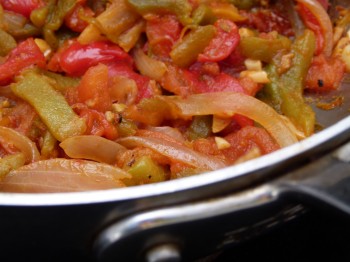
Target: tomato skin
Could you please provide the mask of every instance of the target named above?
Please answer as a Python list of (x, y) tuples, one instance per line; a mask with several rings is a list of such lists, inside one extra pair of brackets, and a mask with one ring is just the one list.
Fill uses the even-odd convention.
[(118, 138), (118, 131), (117, 129), (112, 123), (108, 122), (104, 114), (104, 113), (97, 111), (93, 109), (85, 108), (81, 108), (78, 113), (81, 117), (85, 119), (87, 127), (87, 129), (85, 133), (87, 135), (91, 135), (102, 136), (108, 139), (113, 140), (117, 138)]
[(138, 95), (137, 93), (136, 103), (138, 103), (141, 99), (145, 98), (149, 98), (155, 95), (154, 91), (150, 86), (149, 84), (150, 80), (148, 77), (140, 75), (141, 74), (136, 73), (130, 65), (124, 62), (121, 62), (117, 63), (112, 63), (108, 64), (109, 74), (110, 77), (117, 76), (121, 76), (129, 78), (135, 81), (138, 88)]
[(320, 25), (316, 18), (306, 6), (298, 2), (297, 6), (297, 10), (303, 21), (308, 28), (314, 32), (317, 38), (316, 45), (316, 49), (315, 54), (318, 55), (322, 52), (325, 42), (324, 36)]
[(112, 102), (109, 91), (108, 80), (108, 66), (101, 64), (90, 68), (89, 68), (83, 76), (79, 85), (77, 88), (79, 102), (86, 103), (88, 107), (96, 110), (103, 113), (111, 108)]
[(59, 65), (62, 70), (71, 76), (81, 76), (92, 66), (94, 66), (100, 63), (107, 63), (121, 61), (125, 61), (131, 65), (132, 63), (132, 58), (124, 51), (118, 46), (112, 43), (105, 41), (99, 41), (84, 45), (79, 43), (80, 42), (75, 41), (67, 48), (60, 53), (59, 58)]
[(307, 89), (314, 91), (320, 92), (334, 90), (339, 86), (342, 79), (345, 73), (345, 65), (340, 59), (335, 57), (327, 58), (322, 54), (313, 59), (311, 66), (309, 69), (308, 74), (306, 78), (305, 84)]
[(14, 49), (8, 54), (4, 63), (0, 65), (0, 85), (5, 85), (11, 82), (14, 76), (18, 74), (21, 70), (32, 65), (36, 65), (41, 68), (46, 68), (46, 62), (45, 58), (43, 54), (33, 39), (34, 38), (29, 38), (22, 42)]
[(276, 150), (279, 149), (279, 145), (272, 139), (265, 129), (257, 127), (251, 126), (247, 126), (242, 128), (238, 131), (230, 134), (224, 138), (231, 144), (230, 148), (222, 150), (223, 153), (228, 160), (232, 163), (255, 147), (258, 147), (261, 151), (262, 154), (267, 154)]
[(240, 40), (240, 36), (238, 31), (238, 27), (232, 21), (224, 19), (220, 19), (215, 22), (214, 26), (216, 27), (217, 31), (216, 36), (212, 39), (210, 43), (205, 49), (203, 53), (198, 56), (198, 61), (203, 62), (217, 62), (227, 58), (238, 45)]
[(29, 18), (32, 11), (44, 5), (42, 1), (40, 0), (0, 0), (0, 3), (5, 10), (14, 12), (22, 15), (26, 17), (27, 18)]
[(65, 17), (64, 21), (66, 26), (72, 30), (76, 32), (81, 32), (87, 27), (88, 23), (80, 18), (80, 13), (82, 13), (84, 17), (92, 17), (94, 16), (94, 12), (88, 7), (84, 5), (85, 0), (84, 2), (80, 2), (76, 4), (76, 5), (71, 12), (67, 15)]
[(169, 15), (159, 16), (155, 15), (147, 19), (146, 29), (146, 33), (148, 40), (148, 47), (153, 54), (160, 57), (164, 57), (168, 58), (173, 45), (180, 37), (182, 28), (182, 26), (174, 15)]

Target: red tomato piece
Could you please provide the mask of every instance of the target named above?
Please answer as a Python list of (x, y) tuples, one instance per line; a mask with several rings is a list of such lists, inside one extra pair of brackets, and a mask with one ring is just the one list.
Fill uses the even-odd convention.
[(345, 71), (345, 66), (343, 62), (339, 58), (335, 57), (327, 58), (322, 54), (313, 59), (311, 67), (309, 69), (308, 74), (306, 80), (306, 88), (315, 91), (328, 91), (337, 89), (344, 75)]
[(15, 75), (16, 75), (23, 69), (33, 65), (36, 65), (41, 68), (46, 68), (46, 62), (45, 58), (43, 54), (33, 39), (34, 38), (29, 38), (22, 42), (14, 49), (8, 54), (4, 63), (0, 64), (0, 84), (3, 85), (9, 84)]
[(106, 119), (104, 113), (96, 111), (96, 110), (85, 108), (79, 110), (79, 115), (86, 120), (87, 129), (85, 133), (87, 135), (91, 135), (102, 136), (108, 139), (113, 140), (117, 138), (118, 136), (118, 131), (116, 127)]
[(224, 138), (231, 144), (231, 147), (227, 149), (221, 150), (226, 157), (231, 163), (248, 152), (255, 147), (258, 147), (261, 151), (262, 154), (267, 154), (276, 150), (279, 149), (279, 145), (275, 142), (265, 129), (257, 127), (251, 126), (246, 126), (238, 131), (228, 135)]
[(64, 22), (67, 27), (76, 32), (81, 32), (87, 27), (88, 23), (80, 18), (80, 14), (81, 15), (85, 17), (92, 17), (94, 16), (94, 12), (88, 7), (83, 4), (85, 3), (77, 3), (71, 12), (65, 16)]
[(170, 15), (158, 16), (154, 15), (147, 19), (146, 29), (146, 33), (148, 40), (149, 47), (153, 55), (164, 57), (169, 57), (169, 54), (172, 49), (174, 43), (180, 38), (182, 27), (180, 23), (174, 15)]
[[(131, 65), (133, 61), (129, 54), (124, 51), (117, 45), (106, 41), (99, 41), (84, 45), (79, 43), (80, 42), (75, 41), (67, 48), (61, 51), (58, 59), (60, 68), (70, 76), (81, 76), (92, 66), (94, 66), (100, 63), (108, 63), (113, 62), (124, 61)], [(54, 67), (50, 65), (51, 68)]]
[(303, 21), (308, 28), (314, 32), (317, 38), (316, 45), (316, 49), (315, 54), (317, 55), (321, 53), (324, 47), (325, 41), (322, 29), (317, 19), (306, 6), (300, 3), (298, 3), (297, 8), (297, 10)]
[(79, 102), (85, 103), (88, 107), (96, 110), (100, 112), (104, 112), (110, 109), (112, 105), (112, 101), (110, 96), (108, 84), (108, 66), (101, 64), (90, 68), (89, 68), (83, 76), (79, 85), (77, 88)]
[(198, 61), (203, 62), (217, 62), (227, 58), (238, 45), (240, 40), (240, 36), (238, 31), (238, 27), (232, 21), (224, 19), (219, 19), (214, 24), (217, 30), (216, 36), (213, 38), (202, 54), (199, 54)]
[(150, 79), (148, 77), (144, 76), (141, 75), (133, 71), (133, 69), (129, 64), (122, 62), (118, 63), (112, 63), (108, 64), (109, 72), (109, 76), (113, 77), (114, 76), (121, 76), (129, 78), (134, 80), (135, 81), (138, 88), (138, 93), (136, 101), (136, 103), (140, 101), (141, 99), (145, 98), (149, 98), (153, 96), (155, 94), (154, 91), (149, 84)]
[(40, 0), (0, 0), (0, 3), (2, 7), (6, 10), (14, 12), (22, 15), (26, 17), (27, 18), (29, 18), (32, 11), (44, 5), (42, 1)]
[(245, 89), (242, 86), (238, 80), (234, 77), (224, 73), (220, 73), (220, 74), (214, 77), (207, 77), (206, 76), (205, 81), (207, 85), (205, 90), (196, 90), (200, 93), (209, 92), (233, 92), (246, 93)]

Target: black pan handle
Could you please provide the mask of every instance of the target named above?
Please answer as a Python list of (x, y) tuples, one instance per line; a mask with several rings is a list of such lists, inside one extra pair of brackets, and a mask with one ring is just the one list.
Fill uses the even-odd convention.
[(275, 186), (281, 197), (288, 199), (292, 199), (300, 203), (317, 208), (325, 209), (327, 211), (336, 211), (341, 214), (350, 216), (350, 142), (349, 142), (323, 157), (315, 160), (291, 173), (274, 183)]

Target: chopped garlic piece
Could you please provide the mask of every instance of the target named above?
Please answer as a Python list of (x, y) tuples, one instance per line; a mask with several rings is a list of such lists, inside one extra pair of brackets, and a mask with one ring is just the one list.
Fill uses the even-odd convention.
[(51, 55), (52, 51), (52, 50), (48, 43), (44, 40), (39, 38), (35, 38), (34, 40), (35, 42), (38, 46), (42, 53), (44, 54), (45, 58), (47, 58)]
[(231, 147), (231, 145), (228, 141), (223, 138), (219, 137), (215, 137), (215, 141), (217, 146), (219, 150), (226, 149), (230, 147)]
[(253, 147), (253, 148), (243, 155), (236, 160), (234, 164), (237, 164), (245, 162), (249, 160), (251, 160), (261, 156), (262, 155), (261, 150), (257, 147)]
[(213, 133), (217, 133), (221, 131), (229, 125), (232, 119), (219, 117), (215, 115), (213, 116), (212, 127), (212, 131)]
[(112, 123), (114, 120), (116, 115), (114, 115), (116, 114), (110, 111), (106, 111), (105, 114), (105, 116), (108, 122)]
[(261, 71), (262, 69), (262, 62), (259, 60), (250, 59), (246, 59), (244, 62), (245, 65), (248, 70), (253, 71)]
[(121, 103), (115, 103), (113, 104), (112, 105), (112, 110), (117, 113), (120, 113), (124, 111), (126, 107), (126, 105)]
[(269, 83), (270, 81), (266, 72), (261, 70), (262, 71), (257, 71), (245, 70), (247, 71), (243, 71), (240, 73), (240, 77), (247, 77), (251, 78), (254, 82), (258, 83), (263, 84)]

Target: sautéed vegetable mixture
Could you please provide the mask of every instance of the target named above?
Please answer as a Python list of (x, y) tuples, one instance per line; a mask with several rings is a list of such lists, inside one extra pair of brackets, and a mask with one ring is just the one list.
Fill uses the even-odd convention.
[(314, 134), (316, 121), (315, 113), (303, 96), (307, 93), (324, 94), (338, 89), (344, 75), (350, 71), (350, 11), (344, 6), (333, 6), (326, 0), (284, 0), (280, 1), (256, 0), (235, 1), (183, 0), (0, 0), (0, 192), (69, 192), (118, 188), (159, 182), (191, 176), (233, 165), (264, 155), (290, 145)]

